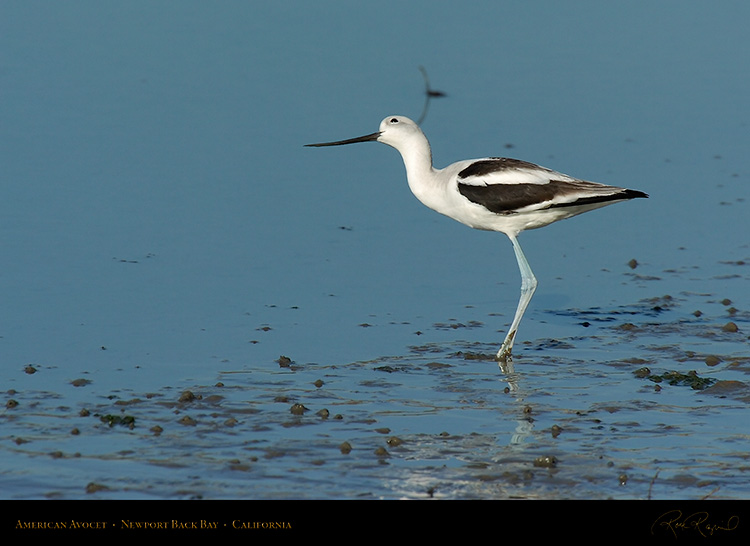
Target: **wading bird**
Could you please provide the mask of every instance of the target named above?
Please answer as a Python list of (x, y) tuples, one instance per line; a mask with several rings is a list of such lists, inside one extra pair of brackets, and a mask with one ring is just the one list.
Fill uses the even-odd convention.
[(497, 356), (498, 361), (509, 361), (519, 324), (537, 286), (537, 281), (517, 240), (519, 233), (525, 230), (539, 228), (570, 217), (617, 202), (649, 196), (640, 191), (585, 181), (521, 160), (497, 157), (459, 161), (441, 169), (434, 169), (429, 142), (419, 126), (409, 118), (402, 116), (389, 116), (382, 121), (377, 132), (352, 139), (306, 145), (311, 147), (334, 146), (371, 141), (387, 144), (400, 152), (405, 165), (409, 187), (418, 200), (428, 207), (475, 229), (495, 231), (505, 233), (512, 243), (521, 276), (521, 294), (515, 315)]

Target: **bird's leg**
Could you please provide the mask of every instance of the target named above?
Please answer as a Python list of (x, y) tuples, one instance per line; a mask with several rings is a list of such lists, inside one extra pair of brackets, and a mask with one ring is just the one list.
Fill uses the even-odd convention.
[(537, 286), (537, 281), (524, 255), (519, 243), (514, 235), (508, 235), (512, 243), (521, 275), (521, 294), (514, 318), (504, 341), (497, 355), (497, 360), (503, 361), (507, 361), (511, 359), (511, 351), (518, 327), (525, 311), (534, 293)]

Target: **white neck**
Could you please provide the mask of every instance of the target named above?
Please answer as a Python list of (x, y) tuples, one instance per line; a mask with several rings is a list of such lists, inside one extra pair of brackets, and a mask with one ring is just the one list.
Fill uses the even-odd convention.
[(432, 202), (435, 193), (430, 189), (434, 189), (438, 182), (434, 175), (435, 171), (432, 165), (432, 156), (429, 143), (423, 134), (414, 135), (414, 139), (409, 146), (401, 146), (397, 148), (401, 155), (406, 169), (408, 183), (412, 192), (422, 203), (431, 208), (435, 208)]

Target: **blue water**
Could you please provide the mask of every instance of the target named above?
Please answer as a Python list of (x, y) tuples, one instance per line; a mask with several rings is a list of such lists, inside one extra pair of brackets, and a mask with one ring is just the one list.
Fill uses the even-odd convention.
[[(750, 7), (740, 2), (505, 2), (313, 3), (80, 1), (63, 3), (5, 2), (0, 5), (0, 260), (0, 381), (4, 395), (0, 441), (0, 498), (422, 498), (428, 490), (444, 498), (746, 498), (748, 331), (748, 91), (750, 46), (745, 36)], [(438, 167), (463, 158), (508, 154), (579, 177), (645, 191), (651, 199), (619, 204), (520, 237), (540, 285), (518, 333), (515, 390), (505, 393), (508, 378), (492, 361), (464, 360), (464, 352), (495, 353), (515, 309), (520, 280), (510, 244), (503, 235), (472, 231), (425, 208), (409, 193), (399, 154), (376, 143), (330, 149), (305, 149), (302, 144), (370, 134), (389, 113), (420, 117), (425, 91), (420, 65), (445, 97), (432, 99), (424, 126)], [(655, 373), (691, 371), (724, 382), (705, 391), (655, 384), (632, 373), (645, 364)], [(92, 414), (135, 414), (136, 428), (108, 427)], [(554, 469), (534, 467), (534, 458), (549, 453), (559, 460)], [(176, 401), (186, 388), (204, 396), (185, 408)], [(294, 401), (311, 409), (303, 416), (290, 415)], [(194, 414), (198, 425), (179, 425), (183, 413)], [(324, 405), (341, 420), (314, 416)], [(290, 369), (278, 366), (281, 354), (295, 361)], [(346, 456), (337, 447), (346, 440), (355, 448)], [(707, 354), (721, 357), (718, 366), (706, 366)], [(404, 440), (398, 447), (384, 443), (392, 434)], [(387, 460), (372, 453), (378, 446), (389, 449)], [(554, 439), (548, 432), (554, 423), (565, 431)], [(89, 482), (108, 487), (86, 494)], [(731, 320), (739, 332), (721, 330)]]

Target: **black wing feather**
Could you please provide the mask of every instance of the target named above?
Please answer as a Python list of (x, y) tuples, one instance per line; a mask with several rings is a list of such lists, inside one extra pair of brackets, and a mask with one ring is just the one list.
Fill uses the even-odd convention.
[(649, 196), (637, 190), (623, 189), (618, 190), (614, 188), (612, 193), (582, 197), (564, 202), (552, 203), (553, 198), (566, 194), (573, 195), (581, 191), (581, 183), (551, 180), (548, 184), (512, 184), (474, 185), (458, 183), (458, 191), (469, 200), (483, 206), (492, 212), (500, 214), (508, 214), (513, 213), (525, 207), (545, 202), (550, 202), (546, 208), (558, 208), (573, 207)]

